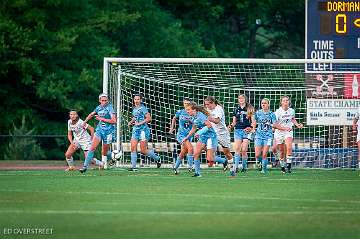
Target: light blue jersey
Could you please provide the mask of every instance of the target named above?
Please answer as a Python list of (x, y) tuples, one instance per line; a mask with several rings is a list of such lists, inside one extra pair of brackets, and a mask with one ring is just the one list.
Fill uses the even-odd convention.
[[(217, 148), (217, 143), (218, 145), (216, 133), (214, 129), (212, 128), (208, 128), (210, 129), (199, 137), (199, 141), (204, 144), (207, 145), (208, 149), (213, 148)], [(196, 117), (195, 115), (194, 123), (198, 129), (203, 129), (201, 128), (206, 127), (205, 123), (208, 119), (208, 116), (207, 116), (201, 112), (197, 112)]]
[[(144, 106), (146, 105), (141, 104), (140, 106), (136, 107), (133, 108), (132, 115), (135, 120), (136, 123), (138, 123), (142, 121), (146, 118), (146, 114), (149, 113), (148, 109)], [(138, 126), (134, 126), (133, 128), (138, 129), (142, 129), (148, 127), (147, 123), (145, 123), (143, 124)]]
[[(100, 105), (95, 108), (94, 112), (101, 117), (107, 119), (111, 119), (112, 115), (116, 114), (115, 113), (112, 104), (109, 103), (104, 106), (104, 107)], [(102, 121), (98, 123), (97, 128), (105, 131), (113, 130), (115, 126), (112, 124), (106, 122), (102, 122)]]
[[(144, 123), (144, 124), (136, 126), (134, 124), (132, 131), (132, 138), (138, 140), (149, 140), (150, 138), (150, 128), (149, 128), (147, 123)], [(132, 115), (135, 120), (136, 123), (138, 123), (142, 121), (146, 118), (146, 114), (149, 113), (148, 109), (144, 106), (146, 105), (141, 104), (140, 106), (136, 107), (133, 108)]]
[[(95, 135), (99, 138), (103, 140), (103, 143), (108, 144), (114, 142), (115, 138), (115, 124), (108, 123), (106, 122), (100, 121), (97, 126), (96, 129)], [(99, 105), (95, 108), (94, 112), (101, 117), (107, 119), (111, 119), (112, 115), (116, 114), (115, 113), (113, 107), (113, 106), (109, 103), (104, 106)]]
[[(193, 124), (194, 118), (187, 113), (186, 110), (182, 109), (183, 110), (178, 110), (175, 115), (175, 116), (179, 121), (179, 125), (177, 133), (177, 140), (180, 144), (182, 142), (184, 138), (188, 135), (192, 128)], [(191, 141), (192, 139), (193, 138), (188, 139)]]
[(255, 119), (257, 123), (256, 133), (255, 138), (268, 139), (272, 139), (273, 134), (272, 125), (276, 122), (276, 118), (275, 114), (271, 111), (266, 112), (262, 110), (258, 110), (255, 114)]

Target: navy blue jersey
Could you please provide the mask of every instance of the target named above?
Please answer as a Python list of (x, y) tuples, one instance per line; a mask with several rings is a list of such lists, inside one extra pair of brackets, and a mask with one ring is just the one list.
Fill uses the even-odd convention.
[(247, 111), (247, 107), (242, 108), (239, 106), (237, 106), (233, 113), (233, 116), (236, 117), (236, 122), (235, 129), (244, 129), (248, 127), (251, 127), (251, 120), (252, 119), (248, 118)]

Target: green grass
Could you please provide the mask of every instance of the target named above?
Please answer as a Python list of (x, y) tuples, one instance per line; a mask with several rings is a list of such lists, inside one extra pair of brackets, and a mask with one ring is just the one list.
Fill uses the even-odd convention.
[[(275, 238), (279, 239), (304, 238), (308, 239), (343, 238), (360, 238), (360, 179), (358, 171), (342, 170), (296, 170), (290, 175), (281, 175), (279, 171), (273, 171), (267, 176), (260, 175), (256, 170), (232, 179), (219, 170), (203, 170), (203, 178), (192, 178), (184, 169), (180, 176), (174, 176), (169, 169), (144, 169), (138, 172), (128, 172), (124, 170), (112, 170), (100, 172), (92, 169), (85, 176), (75, 172), (68, 173), (61, 171), (0, 171), (0, 238), (155, 238), (159, 239), (166, 238)], [(5, 228), (53, 228), (53, 234), (45, 236), (4, 235)]]

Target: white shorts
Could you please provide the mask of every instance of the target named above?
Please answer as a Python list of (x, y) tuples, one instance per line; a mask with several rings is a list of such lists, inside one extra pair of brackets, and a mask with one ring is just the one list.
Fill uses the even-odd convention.
[(274, 134), (274, 137), (276, 144), (281, 144), (285, 143), (285, 139), (288, 138), (293, 138), (293, 131), (280, 131), (276, 130)]
[(90, 149), (92, 142), (89, 140), (80, 140), (78, 141), (74, 140), (73, 143), (77, 148), (78, 149), (80, 149), (81, 147), (82, 150), (87, 151)]
[(225, 148), (229, 148), (229, 150), (231, 146), (230, 137), (230, 133), (224, 133), (226, 134), (217, 135), (218, 139), (218, 143), (221, 147)]

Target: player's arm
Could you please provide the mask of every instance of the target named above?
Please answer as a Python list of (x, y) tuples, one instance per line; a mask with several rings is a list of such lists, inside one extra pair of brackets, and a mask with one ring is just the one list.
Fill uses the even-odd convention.
[(182, 141), (181, 143), (184, 142), (190, 138), (196, 131), (197, 130), (197, 126), (194, 124), (193, 124), (192, 128), (188, 134)]
[(109, 119), (104, 118), (99, 116), (100, 115), (96, 115), (96, 120), (103, 122), (105, 122), (111, 124), (116, 124), (116, 118), (115, 114), (111, 114), (111, 118)]
[(72, 132), (73, 131), (69, 130), (68, 131), (67, 137), (71, 145), (73, 142), (73, 137)]
[(218, 117), (213, 117), (209, 116), (208, 119), (209, 121), (216, 124), (220, 123), (220, 118)]
[(293, 119), (291, 120), (294, 125), (298, 128), (303, 128), (303, 124), (302, 123), (298, 123), (296, 119), (295, 118), (291, 118)]
[(135, 122), (135, 126), (138, 126), (151, 122), (151, 117), (150, 113), (146, 113), (145, 115), (145, 119), (144, 120), (139, 122)]
[(94, 133), (95, 131), (93, 127), (88, 124), (84, 123), (86, 124), (86, 128), (85, 129), (89, 131), (91, 136), (92, 139), (94, 135)]
[(176, 116), (174, 116), (171, 121), (170, 126), (169, 132), (171, 135), (174, 131), (176, 126), (176, 118), (177, 120)]
[(128, 126), (130, 126), (134, 124), (135, 122), (135, 118), (134, 117), (128, 122)]
[(233, 116), (233, 119), (231, 124), (229, 124), (228, 129), (231, 131), (234, 127), (235, 126), (237, 121), (236, 116)]
[(257, 121), (255, 116), (254, 118), (251, 125), (252, 125), (252, 127), (254, 130), (255, 132), (257, 125)]
[(290, 131), (288, 132), (292, 131), (292, 128), (290, 127), (285, 127), (281, 126), (280, 121), (277, 121), (271, 126), (275, 129), (277, 129), (281, 131)]
[(257, 123), (254, 115), (252, 115), (251, 118), (251, 131), (249, 132), (254, 132), (256, 128)]
[(94, 112), (96, 111), (92, 112), (85, 118), (84, 123), (87, 123), (90, 119), (94, 117), (95, 114), (96, 116), (96, 112)]

